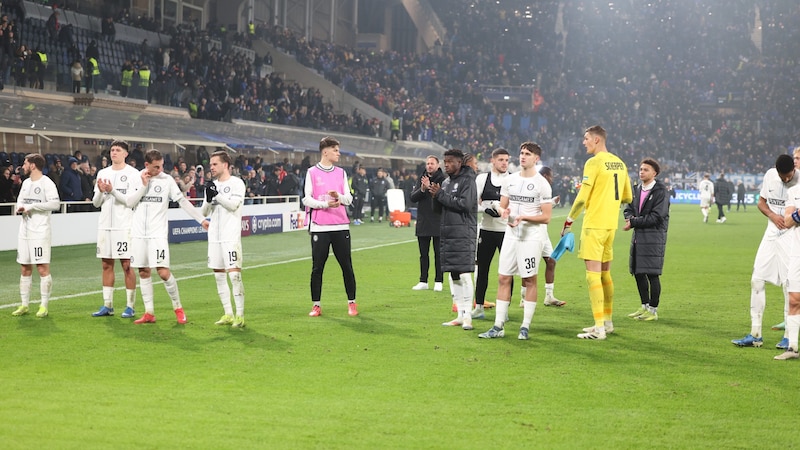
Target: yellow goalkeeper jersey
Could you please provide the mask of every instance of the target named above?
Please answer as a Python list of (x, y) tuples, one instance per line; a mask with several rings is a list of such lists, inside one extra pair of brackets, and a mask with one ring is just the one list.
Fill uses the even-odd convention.
[(568, 217), (577, 218), (585, 208), (586, 213), (583, 222), (583, 228), (607, 229), (617, 229), (621, 203), (630, 203), (632, 199), (632, 190), (626, 165), (615, 155), (607, 151), (603, 151), (596, 154), (585, 163), (582, 184)]

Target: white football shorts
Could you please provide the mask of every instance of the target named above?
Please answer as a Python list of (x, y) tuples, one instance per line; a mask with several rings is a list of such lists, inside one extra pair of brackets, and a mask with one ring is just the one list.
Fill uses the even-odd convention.
[(51, 244), (50, 239), (18, 239), (17, 263), (26, 265), (41, 264), (49, 264), (51, 260)]
[(131, 267), (138, 268), (170, 267), (170, 253), (167, 237), (161, 238), (132, 238), (131, 245), (130, 259)]
[(110, 259), (130, 259), (130, 249), (131, 243), (130, 230), (98, 230), (97, 249), (96, 254), (97, 258)]
[(506, 233), (503, 241), (499, 259), (498, 272), (501, 275), (513, 276), (518, 275), (523, 278), (529, 278), (537, 275), (540, 262), (543, 255), (544, 243), (547, 239), (519, 241), (515, 238), (511, 237), (510, 233)]
[(551, 242), (549, 238), (545, 240), (542, 251), (542, 257), (546, 257), (549, 258), (553, 251), (553, 247)]
[(242, 269), (242, 258), (241, 241), (216, 242), (216, 243), (209, 242), (208, 249), (208, 267), (212, 269), (222, 269), (227, 270), (235, 268)]
[(790, 232), (785, 232), (776, 239), (762, 239), (756, 254), (752, 275), (752, 279), (757, 280), (762, 280), (778, 286), (787, 280), (788, 274), (789, 259), (788, 250), (792, 244), (791, 241), (792, 236)]

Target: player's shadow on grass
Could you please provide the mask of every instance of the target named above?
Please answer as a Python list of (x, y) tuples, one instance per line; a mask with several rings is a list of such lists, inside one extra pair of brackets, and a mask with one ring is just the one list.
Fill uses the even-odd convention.
[(33, 314), (29, 314), (21, 317), (13, 317), (13, 320), (17, 321), (17, 329), (32, 337), (42, 337), (56, 335), (64, 332), (58, 326), (56, 321), (52, 317), (38, 318)]
[(209, 321), (210, 325), (195, 323), (190, 319), (189, 323), (182, 325), (176, 323), (170, 319), (152, 324), (134, 324), (133, 320), (125, 319), (108, 318), (105, 325), (113, 333), (119, 338), (130, 339), (145, 343), (170, 345), (184, 351), (201, 353), (206, 352), (218, 342), (225, 342), (236, 341), (247, 347), (277, 348), (283, 350), (288, 349), (288, 344), (272, 336), (264, 335), (251, 326), (241, 329), (237, 329), (227, 326), (223, 327), (217, 326)]
[(389, 321), (383, 321), (368, 314), (364, 316), (363, 312), (355, 317), (346, 316), (340, 317), (326, 317), (322, 320), (333, 322), (344, 328), (346, 328), (353, 332), (372, 335), (390, 335), (400, 337), (416, 338), (418, 334), (410, 329), (406, 329), (395, 326)]

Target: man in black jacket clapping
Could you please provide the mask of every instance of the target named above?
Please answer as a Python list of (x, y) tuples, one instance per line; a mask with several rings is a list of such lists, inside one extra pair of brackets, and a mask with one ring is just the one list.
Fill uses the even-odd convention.
[(420, 177), (411, 194), (411, 201), (418, 204), (415, 234), (418, 240), (420, 259), (420, 275), (419, 282), (411, 289), (416, 290), (427, 290), (430, 264), (429, 252), (431, 241), (433, 241), (435, 270), (435, 278), (434, 291), (442, 291), (443, 283), (443, 274), (441, 266), (440, 249), (440, 233), (441, 211), (434, 208), (434, 201), (429, 189), (432, 183), (440, 185), (446, 179), (439, 166), (439, 159), (432, 155), (426, 158), (426, 170)]

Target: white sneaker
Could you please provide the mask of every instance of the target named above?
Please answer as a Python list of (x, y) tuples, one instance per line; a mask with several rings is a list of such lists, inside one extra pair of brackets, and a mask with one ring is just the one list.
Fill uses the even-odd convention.
[(413, 285), (412, 290), (428, 290), (428, 284), (424, 282), (418, 282), (414, 287)]
[(546, 296), (544, 301), (544, 305), (547, 306), (563, 307), (566, 303), (566, 302), (559, 300), (553, 296), (551, 294), (550, 296)]
[(471, 313), (471, 317), (474, 319), (485, 319), (485, 312), (483, 307), (479, 307), (477, 306), (473, 309)]
[[(604, 325), (605, 330), (606, 334), (610, 334), (614, 333), (614, 329), (613, 322), (605, 322)], [(588, 333), (594, 331), (595, 327), (594, 326), (590, 326), (582, 329), (583, 331)]]
[(606, 334), (605, 330), (597, 330), (594, 326), (589, 329), (591, 330), (584, 333), (577, 334), (577, 337), (581, 339), (596, 340), (606, 340)]
[(726, 222), (727, 218), (725, 215), (724, 218), (723, 216), (720, 220), (720, 223), (722, 223)]
[(433, 291), (434, 290), (436, 292), (441, 292), (443, 289), (443, 283), (441, 282), (435, 282)]
[(781, 360), (796, 359), (800, 358), (800, 353), (799, 353), (795, 350), (791, 348), (788, 348), (785, 352), (781, 354), (774, 357), (775, 360)]
[(464, 324), (463, 323), (462, 319), (458, 318), (457, 318), (450, 321), (442, 323), (442, 326), (461, 326)]
[(462, 329), (468, 331), (473, 330), (472, 320), (471, 317), (466, 317), (464, 321), (463, 319)]

